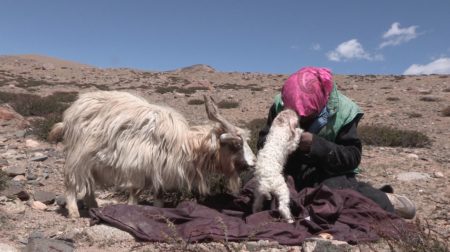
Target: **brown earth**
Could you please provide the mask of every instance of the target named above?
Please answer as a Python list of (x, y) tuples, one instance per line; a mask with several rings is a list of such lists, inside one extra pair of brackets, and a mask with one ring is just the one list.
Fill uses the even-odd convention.
[[(441, 116), (442, 111), (450, 105), (450, 75), (413, 76), (349, 75), (336, 75), (335, 79), (340, 90), (355, 101), (366, 112), (360, 125), (385, 125), (400, 129), (415, 130), (426, 134), (432, 141), (431, 146), (424, 148), (412, 148), (364, 146), (360, 178), (377, 186), (391, 184), (397, 193), (404, 194), (417, 203), (417, 218), (429, 222), (430, 228), (444, 237), (450, 238), (450, 117)], [(130, 69), (101, 69), (90, 66), (37, 55), (0, 56), (0, 92), (29, 93), (44, 96), (59, 91), (73, 91), (82, 93), (97, 90), (123, 90), (143, 95), (153, 103), (170, 105), (180, 111), (195, 125), (207, 121), (203, 105), (189, 105), (189, 101), (202, 99), (203, 94), (212, 95), (216, 101), (232, 101), (239, 104), (238, 108), (222, 109), (221, 113), (233, 123), (242, 126), (254, 119), (265, 118), (274, 96), (280, 89), (287, 75), (240, 72), (219, 72), (206, 65), (198, 65), (166, 72), (145, 71)], [(64, 213), (56, 204), (49, 204), (45, 211), (33, 209), (24, 202), (0, 199), (0, 243), (10, 244), (17, 248), (24, 247), (29, 236), (34, 234), (49, 238), (65, 238), (74, 240), (79, 251), (116, 251), (169, 249), (167, 244), (151, 244), (134, 242), (131, 238), (120, 241), (111, 239), (107, 242), (98, 242), (77, 231), (89, 226), (87, 218), (73, 220), (65, 218)], [(25, 190), (32, 195), (39, 190), (63, 195), (62, 169), (64, 161), (61, 144), (53, 145), (40, 140), (22, 130), (24, 126), (23, 118), (4, 108), (0, 113), (0, 168), (5, 169), (11, 167), (25, 167), (26, 175), (33, 173), (38, 179), (18, 178), (25, 181)], [(123, 197), (107, 192), (99, 192), (100, 203), (106, 204), (123, 201)], [(423, 177), (411, 180), (401, 180), (401, 172), (418, 172)], [(223, 246), (217, 244), (201, 249), (228, 250)], [(30, 161), (33, 157), (42, 155), (49, 158), (43, 161)], [(299, 247), (283, 247), (279, 249), (297, 251)]]

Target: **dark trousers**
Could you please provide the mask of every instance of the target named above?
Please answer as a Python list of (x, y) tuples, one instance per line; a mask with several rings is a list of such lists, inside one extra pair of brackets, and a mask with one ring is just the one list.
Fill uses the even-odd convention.
[(343, 175), (329, 178), (321, 182), (325, 185), (331, 188), (338, 189), (351, 189), (356, 191), (378, 204), (380, 207), (389, 212), (394, 212), (393, 206), (386, 195), (386, 193), (364, 182), (357, 181), (354, 175)]

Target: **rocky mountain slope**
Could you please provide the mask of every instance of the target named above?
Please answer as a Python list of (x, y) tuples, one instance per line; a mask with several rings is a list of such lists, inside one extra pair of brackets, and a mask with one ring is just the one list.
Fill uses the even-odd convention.
[[(347, 75), (336, 75), (335, 79), (340, 90), (355, 101), (366, 112), (360, 126), (374, 125), (389, 126), (393, 128), (421, 132), (431, 139), (431, 144), (423, 148), (364, 146), (361, 179), (377, 186), (391, 184), (398, 193), (407, 195), (417, 203), (417, 218), (426, 221), (432, 230), (450, 239), (450, 117), (445, 116), (445, 109), (450, 106), (450, 75), (413, 76)], [(165, 72), (147, 71), (132, 69), (103, 69), (38, 55), (23, 55), (19, 56), (0, 56), (0, 102), (4, 103), (12, 94), (46, 96), (59, 92), (71, 92), (82, 93), (97, 90), (123, 90), (142, 95), (152, 102), (172, 106), (185, 115), (192, 124), (204, 123), (207, 119), (201, 100), (204, 94), (212, 95), (216, 101), (222, 103), (222, 114), (232, 122), (244, 127), (250, 127), (250, 122), (260, 122), (265, 119), (273, 98), (280, 89), (287, 75), (240, 72), (221, 72), (208, 65), (197, 65)], [(64, 209), (59, 207), (64, 202), (62, 171), (64, 157), (61, 144), (51, 144), (32, 134), (33, 121), (39, 116), (18, 114), (13, 107), (3, 104), (0, 108), (0, 167), (6, 175), (1, 177), (10, 184), (0, 194), (0, 246), (26, 247), (30, 237), (57, 238), (74, 241), (80, 251), (102, 251), (168, 249), (170, 244), (150, 244), (136, 242), (126, 233), (106, 227), (89, 227), (87, 218), (72, 220), (66, 218)], [(124, 201), (123, 197), (111, 192), (99, 191), (100, 205)], [(199, 245), (198, 250), (222, 249), (227, 250), (222, 244)], [(288, 248), (271, 245), (266, 248), (296, 251), (301, 247)], [(250, 243), (245, 249), (259, 248), (260, 243)]]

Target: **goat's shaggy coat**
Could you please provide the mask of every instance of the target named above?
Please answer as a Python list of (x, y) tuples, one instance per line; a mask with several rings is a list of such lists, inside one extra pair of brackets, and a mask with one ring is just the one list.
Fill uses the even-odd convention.
[(65, 170), (65, 181), (68, 211), (70, 217), (78, 217), (79, 213), (76, 205), (77, 193), (84, 196), (89, 207), (96, 207), (94, 191), (96, 187), (106, 187), (113, 186), (130, 191), (129, 203), (137, 203), (136, 197), (141, 189), (150, 189), (156, 198), (162, 191), (194, 187), (202, 194), (207, 194), (209, 189), (207, 176), (215, 172), (224, 173), (229, 179), (229, 186), (235, 190), (239, 187), (238, 171), (254, 165), (255, 156), (246, 142), (244, 131), (232, 125), (220, 116), (214, 103), (205, 97), (206, 108), (209, 118), (218, 124), (190, 127), (183, 116), (171, 108), (150, 104), (145, 99), (125, 92), (111, 91), (102, 91), (83, 94), (65, 111), (63, 122), (56, 124), (50, 133), (49, 139), (53, 140), (63, 136), (66, 155)]
[(278, 201), (278, 209), (282, 217), (289, 222), (293, 222), (291, 213), (289, 207), (290, 199), (289, 190), (283, 175), (283, 169), (289, 155), (297, 149), (302, 131), (298, 126), (298, 115), (292, 110), (284, 110), (277, 115), (272, 124), (263, 148), (258, 152), (255, 170), (255, 177), (258, 183), (257, 189), (255, 192), (255, 197), (253, 205), (253, 212), (257, 212), (261, 210), (264, 199), (271, 199), (271, 192), (275, 195)]

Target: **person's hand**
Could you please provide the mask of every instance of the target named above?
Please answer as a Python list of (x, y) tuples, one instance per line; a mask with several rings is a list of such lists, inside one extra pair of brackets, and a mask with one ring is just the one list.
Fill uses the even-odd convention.
[(311, 146), (312, 144), (313, 134), (312, 134), (308, 132), (302, 132), (300, 142), (298, 148), (303, 152), (310, 152)]

